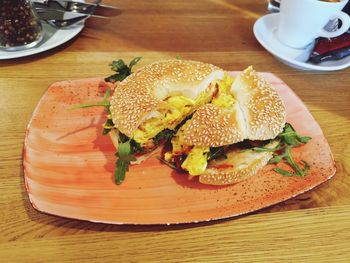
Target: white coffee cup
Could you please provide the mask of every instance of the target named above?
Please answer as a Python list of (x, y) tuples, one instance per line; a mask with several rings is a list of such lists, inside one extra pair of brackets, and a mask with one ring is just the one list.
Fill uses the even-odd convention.
[[(341, 0), (338, 2), (330, 2), (318, 0), (281, 0), (279, 22), (277, 33), (277, 37), (279, 41), (288, 46), (294, 48), (303, 48), (313, 42), (316, 37), (324, 37), (329, 38), (339, 36), (348, 30), (350, 26), (350, 19), (349, 15), (341, 11), (349, 0)], [(340, 28), (333, 32), (326, 31), (324, 28), (330, 20), (339, 18), (342, 22), (342, 26)]]

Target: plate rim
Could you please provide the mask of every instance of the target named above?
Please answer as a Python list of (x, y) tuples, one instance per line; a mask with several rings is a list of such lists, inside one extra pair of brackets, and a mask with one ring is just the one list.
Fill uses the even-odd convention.
[[(26, 146), (27, 148), (29, 130), (34, 116), (39, 109), (44, 100), (46, 93), (42, 96), (34, 110), (31, 118), (28, 124), (26, 129), (23, 147), (23, 160), (22, 165), (24, 180), (24, 185), (30, 202), (34, 209), (42, 213), (58, 217), (92, 222), (95, 223), (100, 223), (120, 225), (174, 225), (196, 223), (215, 221), (224, 219), (235, 218), (239, 216), (262, 210), (295, 197), (323, 184), (331, 178), (336, 174), (336, 167), (333, 155), (331, 149), (327, 140), (323, 133), (323, 132), (317, 121), (314, 119), (312, 115), (303, 102), (293, 90), (278, 77), (274, 74), (269, 72), (258, 72), (261, 74), (268, 74), (285, 85), (293, 95), (300, 101), (302, 105), (309, 114), (320, 129), (322, 137), (325, 141), (327, 147), (329, 151), (332, 162), (332, 173), (328, 174), (324, 177), (322, 181), (314, 185), (309, 185), (309, 187), (304, 189), (298, 192), (291, 196), (277, 200), (277, 201), (262, 207), (244, 211), (240, 213), (229, 214), (225, 216), (221, 216), (204, 219), (203, 220), (172, 222), (159, 222), (155, 223), (151, 222), (147, 223), (141, 222), (134, 222), (102, 220), (96, 220), (92, 219), (75, 217), (73, 216), (71, 217), (64, 215), (57, 214), (42, 210), (37, 206), (28, 186), (28, 179), (26, 175), (25, 165), (26, 153)], [(75, 79), (70, 81), (88, 80), (92, 80), (101, 79), (103, 78), (85, 78), (83, 79)], [(46, 91), (53, 85), (61, 82), (56, 82), (48, 86)], [(238, 71), (231, 71), (228, 73), (235, 73)]]
[(306, 70), (321, 71), (336, 71), (344, 69), (350, 67), (350, 61), (340, 65), (334, 66), (329, 66), (325, 65), (321, 66), (320, 65), (315, 65), (308, 63), (295, 60), (278, 53), (274, 51), (263, 36), (261, 36), (260, 29), (262, 27), (264, 27), (264, 22), (268, 19), (277, 19), (280, 14), (278, 13), (274, 13), (272, 14), (268, 14), (261, 17), (255, 21), (253, 28), (253, 32), (255, 36), (255, 37), (262, 46), (270, 53), (284, 62), (289, 64), (289, 66), (293, 67), (297, 66), (298, 69)]
[[(59, 29), (55, 29), (43, 21), (43, 29), (44, 35), (49, 30), (55, 33), (49, 38), (45, 40), (45, 36), (43, 41), (47, 42), (40, 42), (39, 45), (32, 48), (27, 49), (18, 51), (5, 51), (0, 49), (0, 60), (7, 60), (24, 57), (30, 56), (41, 53), (50, 50), (59, 46), (67, 42), (72, 39), (76, 36), (84, 29), (85, 25), (83, 21), (71, 27)], [(58, 41), (51, 43), (47, 44), (53, 36), (60, 37)]]

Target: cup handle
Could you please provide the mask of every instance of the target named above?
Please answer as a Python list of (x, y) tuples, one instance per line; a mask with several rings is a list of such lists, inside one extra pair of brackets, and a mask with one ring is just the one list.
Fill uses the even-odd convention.
[(342, 21), (342, 25), (340, 28), (333, 32), (326, 31), (325, 29), (322, 29), (320, 33), (319, 34), (320, 37), (331, 38), (336, 37), (344, 33), (349, 30), (350, 26), (350, 16), (346, 13), (342, 11), (341, 11), (335, 15), (334, 16), (332, 19), (339, 19)]

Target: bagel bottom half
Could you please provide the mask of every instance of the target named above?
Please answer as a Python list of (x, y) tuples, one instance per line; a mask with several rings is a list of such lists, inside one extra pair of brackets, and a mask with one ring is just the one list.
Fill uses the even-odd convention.
[[(237, 148), (233, 150), (226, 153), (227, 158), (218, 159), (210, 161), (206, 169), (203, 174), (199, 175), (199, 182), (204, 184), (217, 185), (224, 185), (237, 183), (246, 179), (254, 175), (262, 168), (267, 165), (268, 161), (272, 158), (272, 152), (258, 152), (251, 149), (242, 150)], [(278, 140), (274, 140), (263, 147), (265, 148), (273, 148), (277, 146), (279, 142)]]

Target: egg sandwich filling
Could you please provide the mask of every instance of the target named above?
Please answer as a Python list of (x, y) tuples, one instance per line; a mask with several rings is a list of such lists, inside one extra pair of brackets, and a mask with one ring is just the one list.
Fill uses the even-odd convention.
[[(202, 174), (206, 169), (208, 165), (208, 160), (216, 158), (223, 156), (218, 154), (218, 150), (213, 147), (203, 146), (195, 146), (186, 144), (184, 138), (184, 132), (188, 126), (189, 122), (187, 121), (178, 131), (172, 139), (171, 141), (172, 147), (172, 151), (166, 152), (163, 158), (168, 162), (175, 163), (178, 169), (181, 169), (188, 172), (189, 174), (194, 176)], [(234, 95), (230, 91), (234, 78), (226, 74), (223, 79), (218, 81), (214, 83), (216, 89), (212, 98), (211, 103), (221, 108), (228, 109), (234, 105), (235, 101)], [(216, 152), (215, 156), (213, 156), (213, 152)]]

